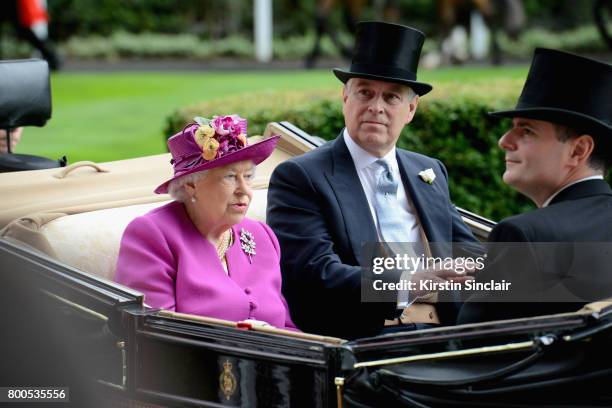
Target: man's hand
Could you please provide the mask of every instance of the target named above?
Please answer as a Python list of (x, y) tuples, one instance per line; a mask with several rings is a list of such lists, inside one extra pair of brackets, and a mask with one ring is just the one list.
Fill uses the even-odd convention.
[(421, 270), (416, 272), (410, 276), (410, 281), (414, 283), (414, 290), (411, 290), (411, 297), (424, 297), (439, 290), (444, 288), (445, 282), (450, 282), (462, 284), (466, 282), (474, 279), (473, 275), (476, 269), (474, 268), (467, 268), (461, 258), (456, 258), (452, 265), (436, 265), (436, 268)]
[[(21, 138), (22, 130), (21, 127), (15, 129), (11, 131), (11, 152), (19, 142)], [(0, 129), (0, 153), (8, 153), (6, 135), (6, 130)]]

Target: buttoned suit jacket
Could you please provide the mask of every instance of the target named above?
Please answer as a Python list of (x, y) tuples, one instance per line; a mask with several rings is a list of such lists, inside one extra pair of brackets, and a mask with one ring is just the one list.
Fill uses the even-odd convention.
[[(235, 321), (253, 319), (265, 321), (276, 327), (294, 329), (285, 300), (281, 294), (280, 251), (276, 237), (266, 224), (246, 218), (231, 227), (234, 243), (227, 249), (226, 256), (229, 274), (224, 271), (213, 244), (203, 237), (189, 217), (182, 203), (173, 201), (133, 220), (127, 227), (122, 238), (117, 264), (115, 281), (145, 293), (145, 301), (149, 306), (179, 312)], [(241, 233), (243, 229), (251, 233), (256, 244), (256, 254), (250, 257), (241, 248)]]
[(459, 315), (459, 323), (466, 323), (515, 318), (575, 311), (589, 301), (612, 296), (612, 258), (610, 245), (600, 243), (612, 242), (612, 189), (604, 180), (587, 180), (568, 187), (555, 196), (548, 206), (506, 219), (496, 225), (488, 238), (491, 243), (523, 243), (491, 246), (485, 268), (477, 275), (477, 282), (504, 281), (512, 283), (508, 291), (477, 292), (468, 298)]
[[(377, 230), (353, 161), (341, 133), (339, 137), (310, 152), (281, 163), (272, 174), (268, 192), (267, 221), (277, 236), (282, 249), (281, 268), (283, 275), (283, 292), (289, 304), (292, 318), (301, 330), (346, 338), (354, 338), (379, 334), (384, 324), (384, 320), (395, 316), (397, 307), (395, 302), (365, 303), (361, 301), (361, 281), (359, 261), (363, 243), (378, 242)], [(423, 155), (397, 148), (397, 158), (402, 181), (430, 242), (476, 242), (449, 198), (446, 170), (441, 162)], [(447, 303), (437, 310), (444, 323), (453, 323), (457, 313), (456, 304)], [(431, 185), (418, 178), (418, 173), (431, 167), (437, 177)], [(379, 276), (384, 280), (394, 282), (399, 280), (398, 271), (389, 271)]]

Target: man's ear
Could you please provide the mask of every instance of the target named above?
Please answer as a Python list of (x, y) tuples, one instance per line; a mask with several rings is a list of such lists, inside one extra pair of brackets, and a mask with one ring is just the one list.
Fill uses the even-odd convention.
[(407, 124), (411, 122), (416, 112), (419, 100), (419, 95), (415, 95), (409, 104), (409, 110), (408, 115), (407, 115), (405, 124)]
[(594, 140), (591, 136), (587, 134), (583, 134), (575, 138), (570, 141), (571, 145), (570, 158), (570, 164), (577, 166), (582, 164), (586, 164), (594, 149)]
[[(349, 86), (348, 81), (346, 82), (342, 89), (342, 97), (343, 103), (346, 103), (348, 96), (348, 90)], [(350, 79), (349, 80), (350, 82)]]

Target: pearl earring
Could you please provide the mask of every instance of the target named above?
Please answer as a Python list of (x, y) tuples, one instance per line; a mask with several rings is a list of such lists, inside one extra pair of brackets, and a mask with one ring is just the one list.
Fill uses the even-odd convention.
[(194, 197), (196, 196), (192, 196), (190, 200), (193, 204), (194, 203), (198, 200)]

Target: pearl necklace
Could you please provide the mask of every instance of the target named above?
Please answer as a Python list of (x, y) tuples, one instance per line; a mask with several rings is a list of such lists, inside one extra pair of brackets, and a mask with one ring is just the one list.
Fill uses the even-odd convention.
[(216, 247), (216, 251), (219, 259), (222, 260), (224, 259), (225, 255), (231, 244), (232, 238), (231, 229), (228, 229), (228, 230), (224, 232)]

